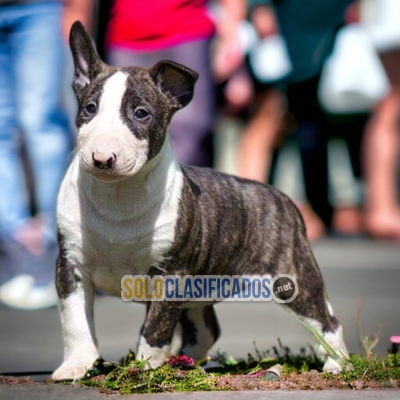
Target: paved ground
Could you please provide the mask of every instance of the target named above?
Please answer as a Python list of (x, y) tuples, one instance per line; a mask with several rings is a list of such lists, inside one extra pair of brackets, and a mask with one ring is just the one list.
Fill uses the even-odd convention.
[[(364, 333), (370, 335), (377, 332), (379, 322), (382, 322), (382, 337), (376, 349), (380, 353), (385, 353), (389, 345), (389, 336), (395, 334), (400, 334), (400, 244), (357, 240), (330, 239), (322, 241), (314, 246), (316, 256), (326, 281), (329, 297), (337, 315), (344, 324), (345, 338), (350, 352), (360, 352), (356, 318), (359, 300), (364, 299), (363, 319)], [(62, 341), (58, 311), (54, 309), (35, 312), (16, 311), (0, 306), (0, 372), (50, 371), (56, 368), (62, 359)], [(217, 305), (217, 312), (221, 323), (222, 335), (214, 350), (220, 349), (236, 357), (244, 356), (253, 350), (253, 340), (261, 351), (276, 344), (278, 336), (283, 344), (296, 351), (302, 346), (312, 342), (306, 331), (276, 304), (238, 303), (226, 303)], [(101, 353), (107, 360), (117, 360), (135, 346), (140, 325), (144, 315), (144, 309), (141, 305), (125, 303), (116, 298), (101, 297), (96, 300), (95, 318)]]
[(393, 390), (378, 391), (374, 390), (361, 392), (349, 390), (305, 391), (291, 391), (247, 392), (210, 392), (188, 393), (155, 394), (151, 395), (131, 395), (125, 396), (100, 394), (98, 390), (77, 387), (55, 386), (25, 386), (19, 385), (11, 387), (4, 385), (0, 385), (0, 400), (19, 400), (23, 399), (46, 400), (120, 400), (124, 399), (149, 400), (158, 400), (162, 399), (169, 400), (254, 400), (287, 400), (357, 400), (361, 398), (364, 400), (399, 400), (399, 391)]

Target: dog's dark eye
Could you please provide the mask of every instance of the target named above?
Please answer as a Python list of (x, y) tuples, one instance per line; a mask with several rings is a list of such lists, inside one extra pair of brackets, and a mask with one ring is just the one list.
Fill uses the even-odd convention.
[(136, 112), (134, 114), (136, 119), (142, 119), (146, 118), (149, 114), (147, 111), (141, 108), (138, 109), (134, 111)]
[(94, 103), (91, 103), (87, 104), (84, 108), (85, 112), (90, 115), (92, 115), (96, 113), (97, 111), (97, 105)]

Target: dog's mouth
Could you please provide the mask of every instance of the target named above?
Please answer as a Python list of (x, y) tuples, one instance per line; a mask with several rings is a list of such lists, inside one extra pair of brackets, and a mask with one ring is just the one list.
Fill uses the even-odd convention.
[(126, 174), (120, 174), (103, 171), (95, 171), (91, 170), (93, 171), (85, 171), (89, 173), (96, 179), (103, 182), (115, 182), (120, 181), (128, 177)]
[(131, 172), (133, 168), (128, 170), (129, 171), (113, 170), (99, 170), (92, 168), (88, 171), (87, 169), (86, 172), (88, 173), (98, 180), (105, 182), (113, 182), (120, 181), (129, 177), (133, 175)]
[(80, 166), (82, 170), (91, 175), (96, 179), (103, 182), (113, 182), (120, 181), (129, 177), (134, 174), (135, 166), (135, 162), (132, 162), (132, 164), (124, 168), (113, 167), (108, 169), (100, 168), (96, 168), (93, 164), (86, 162), (85, 157), (80, 157)]

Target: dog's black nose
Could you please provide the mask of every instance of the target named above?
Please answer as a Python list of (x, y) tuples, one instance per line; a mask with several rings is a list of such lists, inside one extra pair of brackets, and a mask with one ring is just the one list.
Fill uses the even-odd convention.
[(95, 167), (101, 169), (111, 169), (115, 165), (116, 159), (117, 158), (115, 153), (110, 154), (112, 155), (107, 155), (95, 153), (92, 153), (92, 157), (93, 161)]

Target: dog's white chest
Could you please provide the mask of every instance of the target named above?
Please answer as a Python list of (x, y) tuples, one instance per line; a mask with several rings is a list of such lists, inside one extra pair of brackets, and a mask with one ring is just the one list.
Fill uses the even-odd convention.
[[(167, 221), (163, 225), (159, 226), (160, 220), (164, 218), (160, 216), (162, 218), (154, 218), (156, 226), (145, 229), (137, 229), (136, 225), (127, 223), (124, 227), (118, 226), (109, 226), (113, 224), (96, 224), (96, 227), (91, 226), (87, 226), (85, 235), (90, 243), (83, 247), (83, 258), (89, 261), (84, 263), (90, 268), (95, 286), (113, 294), (119, 294), (121, 278), (125, 275), (147, 274), (151, 266), (160, 264), (164, 256), (170, 249), (174, 240), (176, 220), (172, 218)], [(110, 229), (102, 232), (96, 230), (101, 225)]]
[[(183, 178), (181, 170), (172, 165), (164, 179), (154, 176), (154, 182), (146, 182), (146, 197), (142, 196), (143, 191), (131, 192), (126, 185), (117, 194), (103, 193), (97, 187), (89, 188), (93, 197), (86, 196), (88, 187), (82, 188), (82, 182), (78, 178), (78, 165), (71, 165), (60, 191), (58, 210), (58, 221), (68, 253), (82, 269), (82, 274), (89, 274), (96, 287), (114, 295), (119, 295), (121, 278), (125, 275), (146, 274), (152, 266), (158, 266), (173, 245), (179, 212), (179, 204), (182, 190)], [(160, 180), (164, 187), (160, 186)]]

